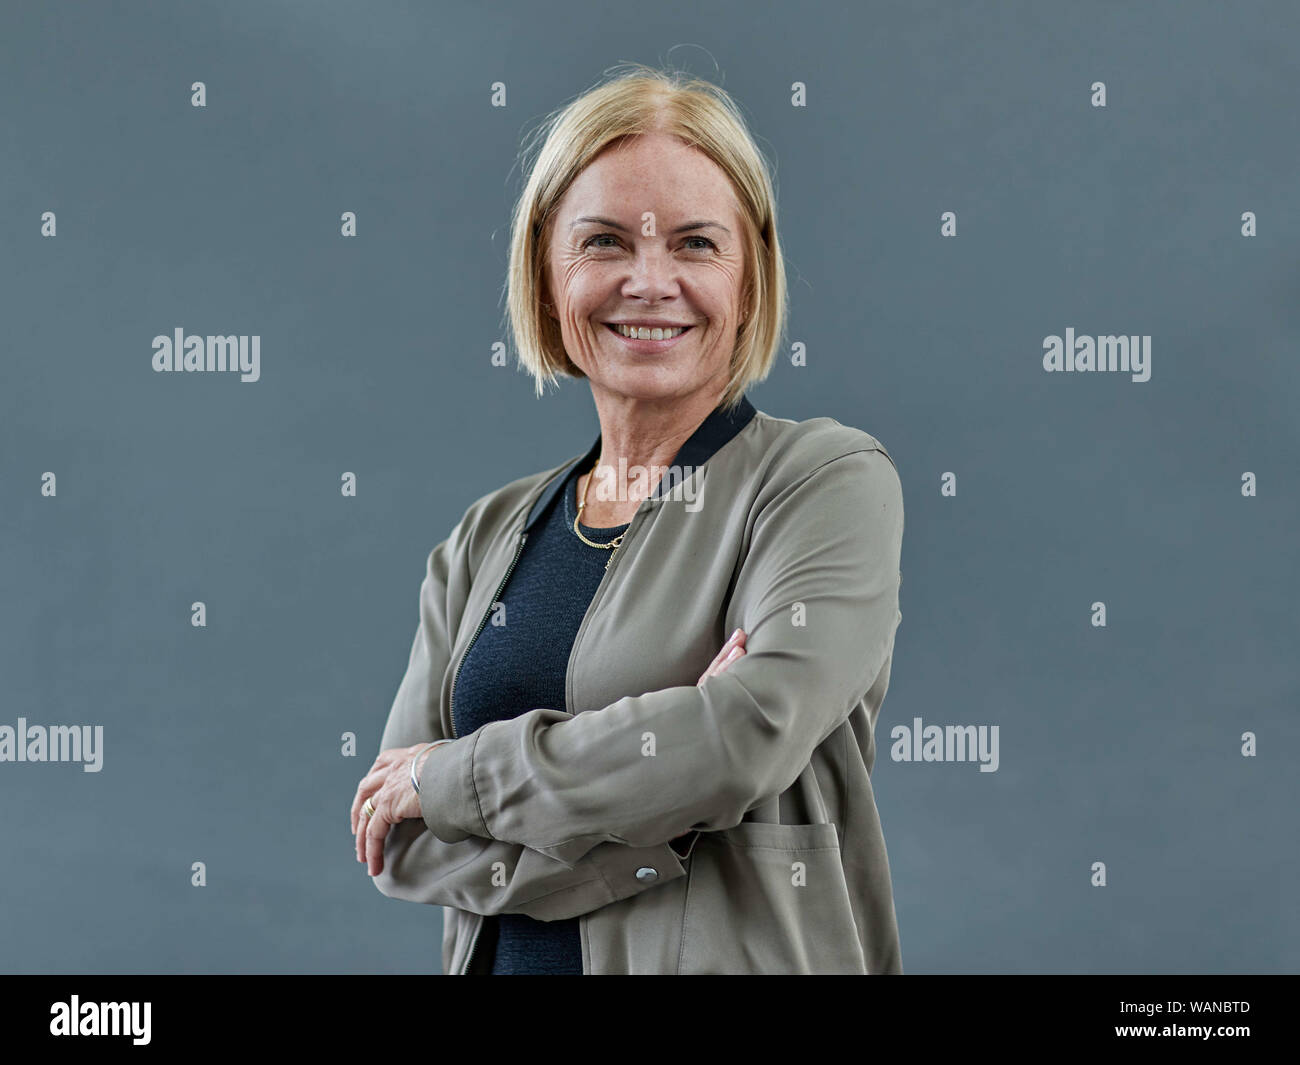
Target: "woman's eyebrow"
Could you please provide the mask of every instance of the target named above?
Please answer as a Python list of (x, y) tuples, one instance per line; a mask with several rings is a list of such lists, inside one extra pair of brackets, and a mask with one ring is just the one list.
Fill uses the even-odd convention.
[[(599, 224), (626, 233), (631, 231), (619, 223), (611, 219), (601, 217), (585, 216), (572, 221), (570, 228), (586, 223)], [(678, 227), (670, 232), (674, 234), (692, 230), (710, 227), (718, 228), (729, 235), (731, 231), (720, 223), (712, 221), (694, 221)]]

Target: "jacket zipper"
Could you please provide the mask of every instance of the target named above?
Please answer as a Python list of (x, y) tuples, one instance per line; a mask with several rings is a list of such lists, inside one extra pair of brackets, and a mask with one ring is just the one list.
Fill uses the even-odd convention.
[(454, 694), (457, 681), (469, 652), (486, 625), (504, 587), (517, 563), (529, 534), (521, 531), (517, 544), (515, 553), (505, 574), (500, 581), (484, 614), (474, 634), (461, 657), (454, 675), (449, 696), (449, 715), (453, 738), (458, 738), (454, 713)]
[(465, 964), (462, 969), (460, 974), (464, 975), (468, 974), (482, 933), (483, 926), (487, 919), (486, 917), (481, 917), (477, 930), (471, 943)]

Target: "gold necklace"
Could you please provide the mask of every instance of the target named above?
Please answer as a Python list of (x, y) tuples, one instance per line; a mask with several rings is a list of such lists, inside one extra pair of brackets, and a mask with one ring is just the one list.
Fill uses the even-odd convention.
[(582, 542), (594, 548), (610, 551), (610, 556), (606, 563), (606, 572), (612, 562), (615, 553), (626, 535), (626, 530), (608, 542), (604, 543), (595, 542), (585, 537), (579, 528), (579, 523), (586, 504), (586, 498), (589, 491), (591, 481), (599, 465), (599, 461), (589, 474), (578, 504), (578, 508), (573, 525), (574, 532)]

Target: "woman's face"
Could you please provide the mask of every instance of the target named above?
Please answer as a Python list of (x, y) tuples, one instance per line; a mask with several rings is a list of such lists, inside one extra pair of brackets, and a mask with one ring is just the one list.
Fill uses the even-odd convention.
[[(645, 134), (606, 148), (572, 183), (553, 217), (547, 265), (551, 316), (559, 319), (566, 353), (587, 376), (594, 392), (645, 400), (679, 399), (705, 389), (720, 395), (727, 385), (741, 308), (745, 248), (734, 193), (723, 171), (702, 153), (665, 133)], [(608, 323), (656, 323), (690, 327), (678, 337), (655, 340), (625, 339)]]

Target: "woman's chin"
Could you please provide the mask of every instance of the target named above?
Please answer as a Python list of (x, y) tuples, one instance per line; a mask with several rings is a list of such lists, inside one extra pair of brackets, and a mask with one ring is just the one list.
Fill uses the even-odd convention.
[(668, 372), (666, 367), (635, 367), (612, 374), (604, 375), (597, 385), (605, 391), (632, 399), (647, 401), (678, 399), (692, 390), (692, 379), (683, 374)]

